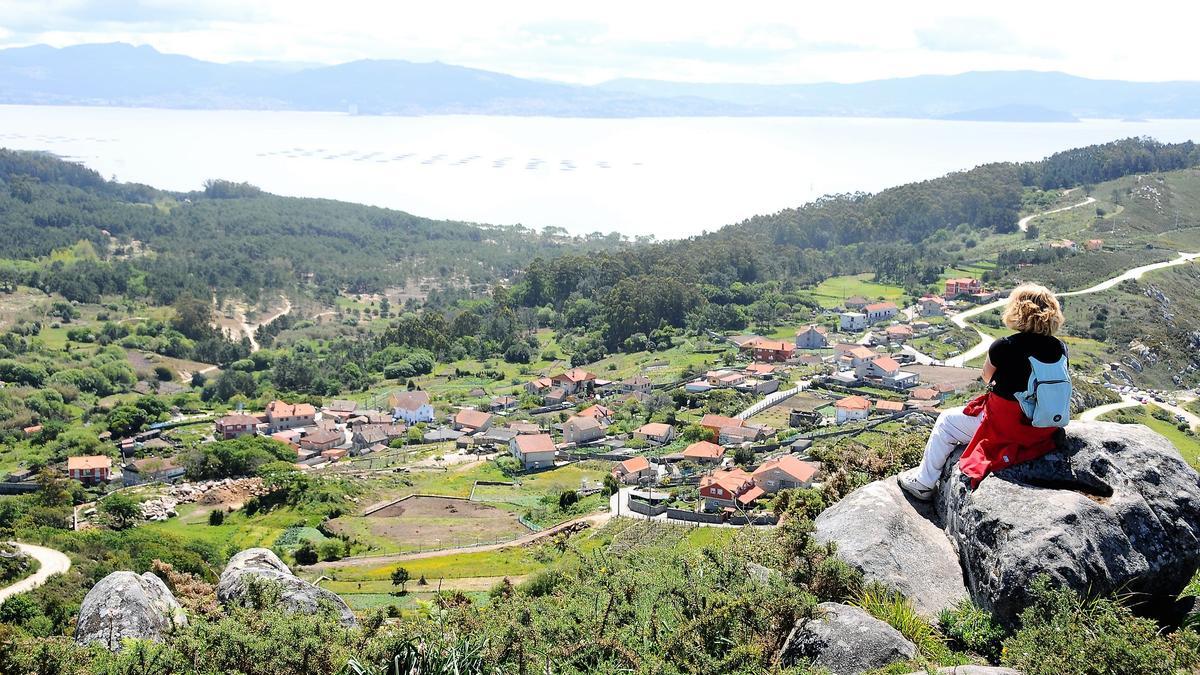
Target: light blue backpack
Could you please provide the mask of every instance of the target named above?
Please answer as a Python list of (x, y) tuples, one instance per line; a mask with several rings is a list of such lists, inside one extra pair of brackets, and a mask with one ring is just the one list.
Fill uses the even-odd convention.
[(1032, 426), (1041, 428), (1066, 427), (1070, 420), (1071, 397), (1073, 391), (1069, 373), (1069, 358), (1064, 344), (1063, 356), (1054, 363), (1043, 363), (1030, 355), (1031, 373), (1026, 390), (1015, 395), (1025, 414), (1031, 421)]

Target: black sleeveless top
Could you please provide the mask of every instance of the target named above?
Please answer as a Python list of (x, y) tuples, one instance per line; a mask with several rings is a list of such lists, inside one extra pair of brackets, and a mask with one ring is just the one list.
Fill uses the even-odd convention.
[(1028, 360), (1031, 356), (1042, 362), (1051, 363), (1058, 361), (1066, 352), (1065, 346), (1057, 337), (1021, 332), (997, 340), (990, 346), (988, 354), (989, 360), (997, 368), (993, 378), (991, 391), (1007, 399), (1015, 399), (1015, 393), (1026, 390), (1031, 372), (1031, 367)]

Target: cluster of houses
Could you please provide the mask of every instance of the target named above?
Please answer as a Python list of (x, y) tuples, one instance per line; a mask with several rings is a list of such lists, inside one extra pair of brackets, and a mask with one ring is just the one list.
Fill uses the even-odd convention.
[(791, 454), (785, 454), (765, 461), (756, 468), (744, 469), (731, 464), (722, 445), (706, 441), (699, 441), (689, 445), (680, 454), (653, 459), (640, 455), (617, 463), (612, 470), (614, 478), (627, 485), (658, 484), (669, 472), (668, 466), (681, 460), (705, 467), (706, 471), (699, 479), (700, 510), (708, 512), (746, 510), (752, 509), (758, 500), (786, 489), (807, 488), (815, 485), (820, 473), (819, 464), (803, 460)]
[(772, 364), (750, 363), (740, 367), (731, 367), (707, 371), (701, 376), (683, 385), (684, 391), (694, 394), (706, 393), (716, 389), (731, 389), (757, 395), (766, 395), (778, 391), (777, 366)]

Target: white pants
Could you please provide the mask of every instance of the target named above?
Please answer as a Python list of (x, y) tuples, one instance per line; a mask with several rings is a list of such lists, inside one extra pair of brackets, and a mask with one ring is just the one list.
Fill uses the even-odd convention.
[(933, 487), (939, 481), (943, 469), (947, 461), (955, 452), (956, 446), (969, 443), (982, 422), (982, 414), (978, 416), (970, 416), (963, 413), (963, 407), (944, 410), (936, 420), (925, 449), (922, 461), (918, 468), (916, 476), (918, 481), (926, 487)]

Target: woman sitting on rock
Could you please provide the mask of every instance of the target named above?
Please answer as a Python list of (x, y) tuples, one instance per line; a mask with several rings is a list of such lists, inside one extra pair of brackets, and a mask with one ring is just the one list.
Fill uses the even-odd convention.
[[(1017, 332), (992, 343), (982, 369), (982, 379), (989, 384), (989, 391), (961, 408), (949, 409), (940, 414), (933, 428), (920, 465), (897, 476), (900, 486), (912, 497), (924, 501), (932, 499), (944, 467), (958, 445), (968, 444), (959, 465), (975, 487), (988, 473), (1040, 457), (1054, 449), (1056, 431), (1067, 422), (1067, 411), (1050, 411), (1050, 420), (1042, 420), (1044, 411), (1033, 412), (1033, 405), (1070, 406), (1060, 398), (1071, 394), (1069, 380), (1066, 376), (1066, 346), (1054, 335), (1065, 321), (1059, 304), (1051, 290), (1039, 285), (1027, 284), (1014, 289), (1002, 317), (1004, 324)], [(1038, 402), (1039, 380), (1033, 377), (1035, 366), (1043, 384), (1050, 383), (1059, 387), (1055, 392), (1046, 391)], [(1057, 367), (1062, 374), (1057, 380), (1041, 374), (1043, 367), (1048, 372)], [(1030, 415), (1037, 417), (1044, 426), (1035, 426)]]

